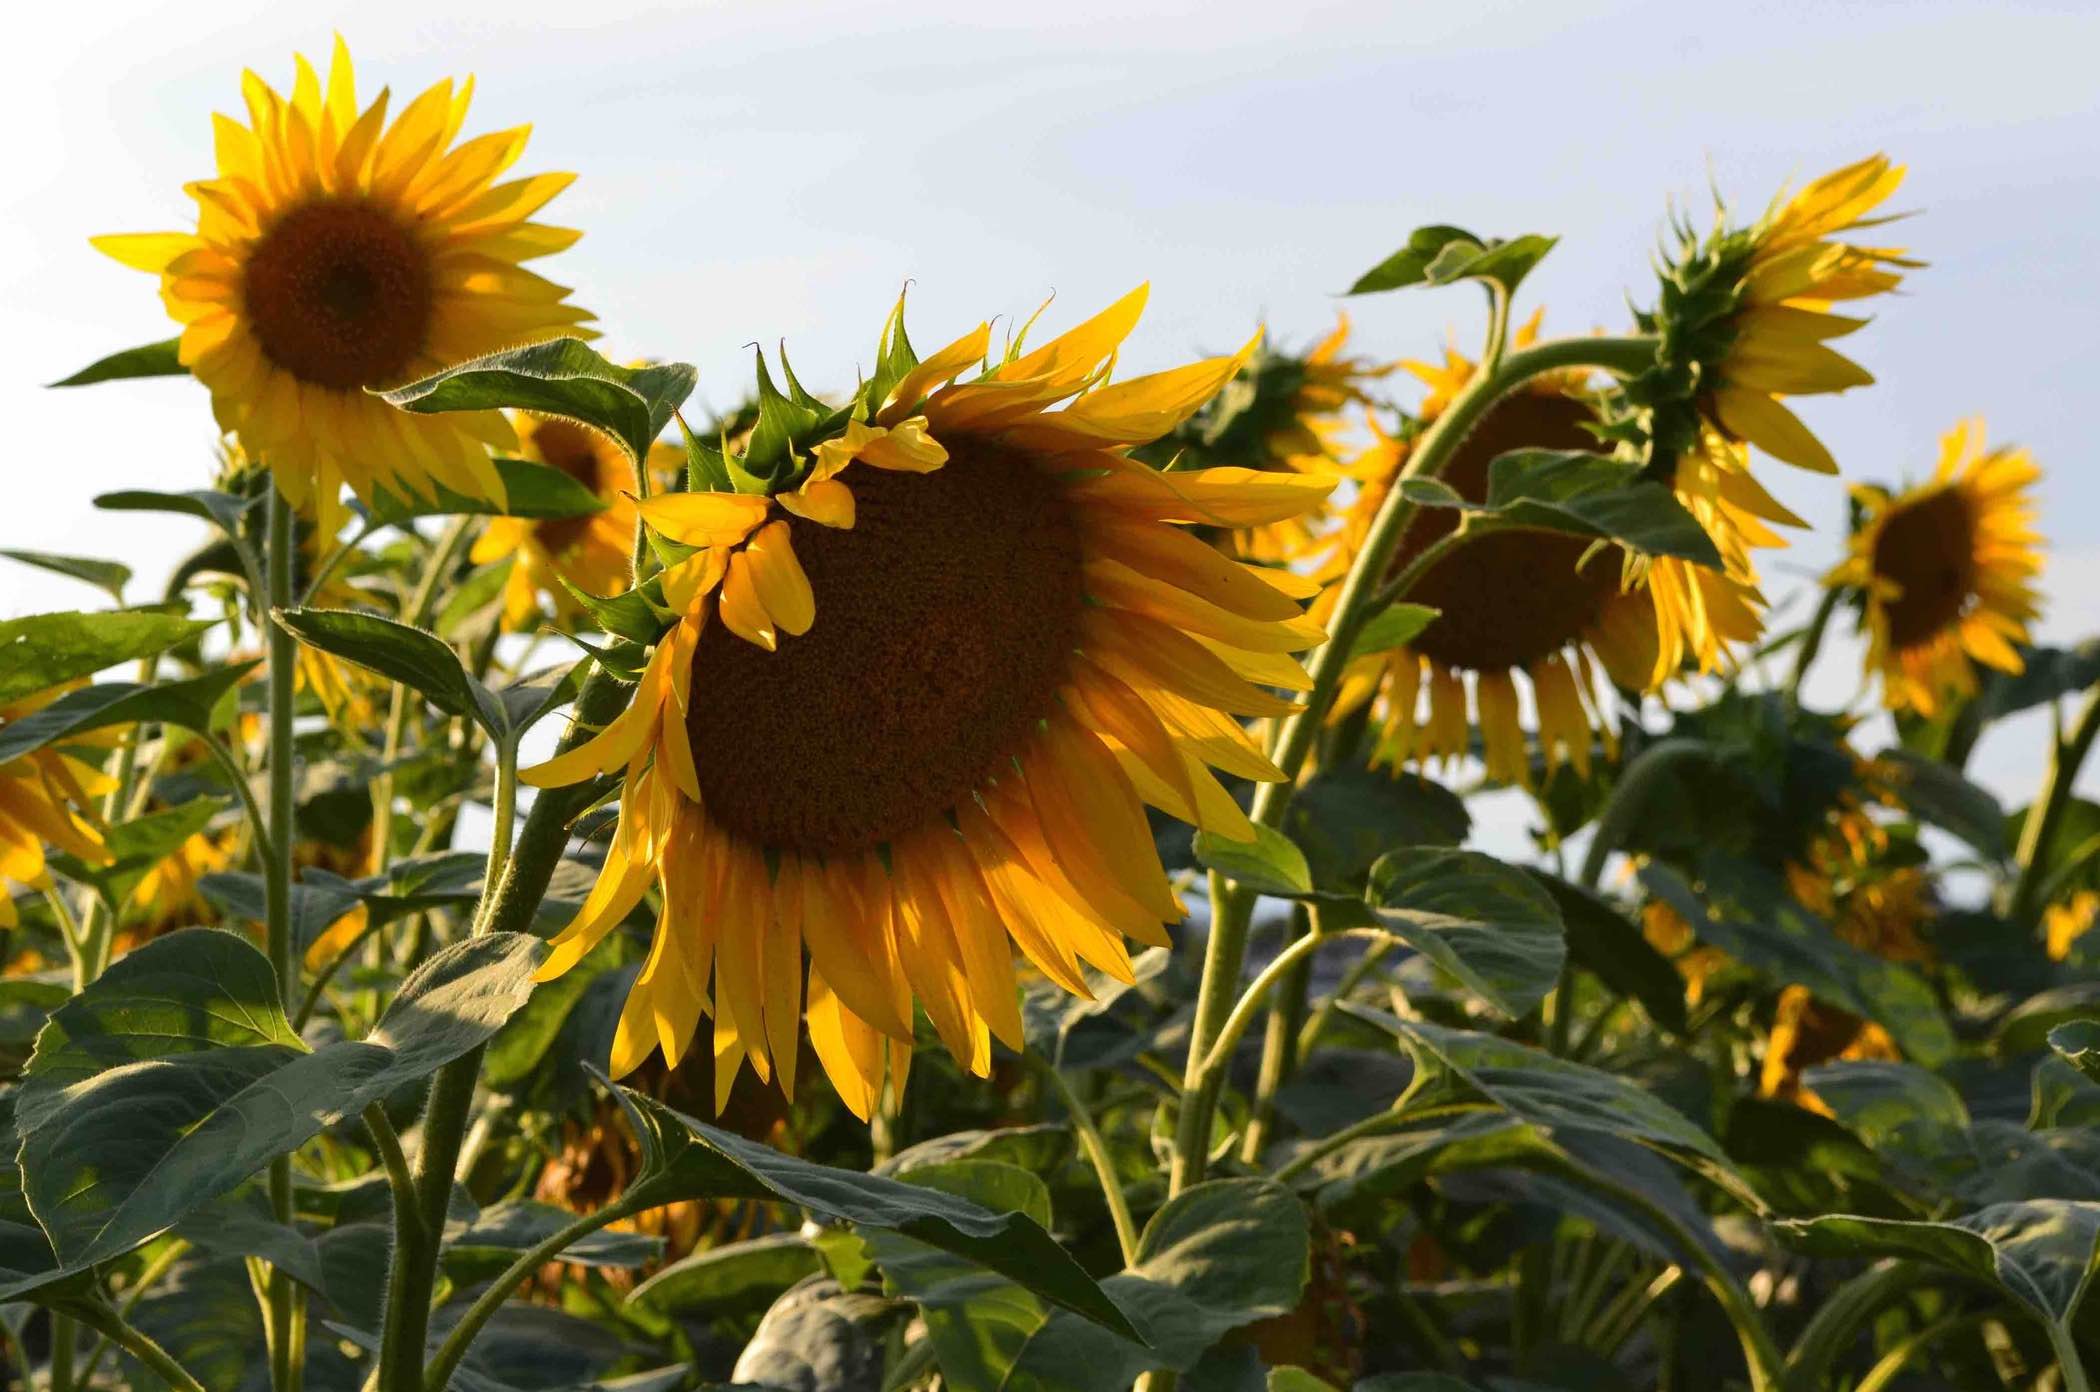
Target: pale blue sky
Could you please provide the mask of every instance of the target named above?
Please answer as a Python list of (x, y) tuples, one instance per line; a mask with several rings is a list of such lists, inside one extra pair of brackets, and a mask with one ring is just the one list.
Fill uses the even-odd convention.
[[(2090, 456), (2092, 229), (2100, 224), (2100, 135), (2089, 66), (2100, 45), (2100, 8), (2087, 3), (1610, 3), (1057, 5), (516, 3), (472, 8), (396, 1), (339, 6), (207, 3), (34, 6), (0, 88), (11, 166), (0, 196), (0, 398), (11, 444), (0, 545), (118, 556), (153, 583), (190, 536), (88, 508), (94, 492), (202, 483), (212, 432), (201, 390), (178, 381), (49, 393), (37, 386), (112, 349), (168, 335), (150, 281), (91, 252), (89, 233), (183, 226), (182, 182), (210, 173), (210, 110), (237, 111), (241, 66), (287, 84), (293, 48), (322, 60), (335, 27), (351, 41), (367, 94), (471, 70), (480, 83), (469, 132), (530, 120), (537, 129), (522, 168), (581, 172), (548, 216), (589, 231), (577, 249), (543, 265), (599, 312), (613, 351), (696, 361), (704, 399), (727, 404), (746, 385), (751, 341), (785, 338), (806, 381), (850, 383), (902, 281), (914, 281), (912, 327), (922, 345), (1059, 294), (1045, 325), (1070, 319), (1149, 277), (1153, 308), (1124, 355), (1126, 373), (1238, 344), (1257, 320), (1294, 343), (1328, 326), (1338, 290), (1424, 221), (1565, 238), (1526, 290), (1565, 331), (1623, 325), (1625, 298), (1649, 299), (1647, 259), (1672, 195), (1704, 217), (1709, 179), (1753, 210), (1778, 186), (1880, 148), (1911, 165), (1901, 237), (1931, 264), (1847, 346), (1882, 382), (1802, 409), (1851, 473), (1884, 479), (1929, 470), (1938, 433), (1977, 412), (2048, 467), (2043, 524), (2054, 544), (2046, 635), (2064, 640), (2100, 628), (2100, 480)], [(1430, 354), (1448, 329), (1476, 333), (1472, 295), (1411, 292), (1352, 305), (1364, 346), (1390, 356)], [(1830, 562), (1844, 510), (1840, 487), (1772, 465), (1782, 497), (1822, 530), (1767, 564), (1774, 592)], [(2039, 767), (2030, 729), (1986, 741), (1976, 772), (2023, 801)], [(0, 614), (92, 604), (72, 582), (12, 568), (0, 576)], [(1828, 659), (1817, 693), (1843, 701), (1856, 686), (1849, 649)]]

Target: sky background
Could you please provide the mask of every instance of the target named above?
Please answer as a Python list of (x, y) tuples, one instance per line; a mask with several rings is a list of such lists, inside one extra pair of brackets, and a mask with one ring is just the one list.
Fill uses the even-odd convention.
[[(1149, 278), (1152, 308), (1121, 360), (1125, 376), (1236, 346), (1261, 322), (1284, 344), (1304, 344), (1331, 325), (1340, 289), (1426, 222), (1564, 238), (1523, 292), (1560, 330), (1616, 329), (1653, 294), (1649, 258), (1672, 200), (1704, 219), (1715, 187), (1752, 214), (1780, 187), (1881, 148), (1910, 166), (1899, 239), (1929, 263), (1843, 347), (1880, 377), (1876, 387), (1800, 407), (1851, 477), (1893, 481), (1928, 474), (1941, 431), (1972, 414), (2044, 464), (2042, 525), (2052, 544), (2042, 639), (2069, 642), (2100, 629), (2100, 480), (2090, 442), (2093, 229), (2100, 224), (2100, 115), (2090, 85), (2100, 6), (2066, 3), (1527, 3), (856, 4), (777, 0), (691, 5), (521, 0), (457, 14), (430, 3), (201, 3), (37, 6), (15, 20), (0, 95), (10, 166), (0, 192), (0, 394), (9, 442), (0, 545), (118, 558), (137, 569), (142, 598), (199, 538), (161, 519), (94, 512), (89, 498), (108, 489), (203, 487), (214, 433), (203, 391), (184, 379), (51, 392), (39, 386), (115, 349), (169, 336), (151, 280), (91, 251), (89, 234), (193, 226), (182, 182), (211, 174), (210, 111), (237, 112), (243, 66), (288, 90), (294, 49), (323, 65), (337, 26), (353, 46), (363, 99), (389, 84), (399, 104), (438, 77), (472, 71), (480, 82), (467, 134), (532, 121), (536, 133), (518, 171), (580, 171), (544, 220), (588, 229), (576, 249), (538, 265), (598, 312), (610, 352), (698, 363), (701, 401), (727, 406), (748, 386), (751, 344), (785, 339), (804, 380), (850, 386), (900, 285), (912, 282), (912, 332), (922, 347), (1058, 295), (1043, 325), (1053, 331)], [(1349, 304), (1364, 351), (1395, 358), (1477, 340), (1477, 296), (1461, 291), (1398, 293)], [(1764, 461), (1760, 472), (1818, 531), (1765, 562), (1769, 591), (1799, 612), (1802, 585), (1835, 559), (1845, 512), (1842, 485)], [(2030, 718), (1986, 739), (1971, 771), (2014, 804), (2029, 798), (2042, 767), (2044, 730)], [(0, 573), (0, 616), (95, 605), (91, 589), (13, 566)], [(1858, 697), (1857, 647), (1833, 644), (1810, 691), (1826, 705)], [(1505, 797), (1483, 809), (1482, 844), (1521, 847), (1525, 810)]]

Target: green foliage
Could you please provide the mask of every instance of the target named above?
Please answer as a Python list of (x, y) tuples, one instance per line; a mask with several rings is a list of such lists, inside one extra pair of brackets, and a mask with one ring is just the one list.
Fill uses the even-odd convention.
[(180, 363), (178, 355), (179, 338), (172, 338), (113, 353), (50, 385), (54, 387), (71, 387), (132, 378), (179, 375), (188, 375), (188, 369)]
[(12, 702), (126, 662), (153, 657), (210, 629), (214, 624), (148, 609), (98, 613), (61, 612), (0, 621), (0, 702)]
[(1347, 293), (1354, 295), (1396, 289), (1418, 284), (1440, 286), (1471, 278), (1496, 283), (1504, 293), (1513, 293), (1520, 282), (1553, 247), (1559, 239), (1529, 234), (1507, 241), (1478, 238), (1456, 227), (1433, 225), (1414, 230), (1403, 247), (1358, 278)]

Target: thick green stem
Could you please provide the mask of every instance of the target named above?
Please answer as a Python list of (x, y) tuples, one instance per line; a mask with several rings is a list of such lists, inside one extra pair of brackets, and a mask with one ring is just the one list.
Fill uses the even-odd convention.
[[(379, 1392), (423, 1392), (430, 1312), (442, 1230), (484, 1052), (479, 1047), (438, 1071), (426, 1106), (411, 1202), (397, 1195), (395, 1259), (390, 1273), (382, 1346), (375, 1375)], [(478, 933), (527, 931), (568, 840), (568, 824), (595, 796), (595, 785), (587, 783), (540, 791), (517, 832), (500, 876), (493, 858), (473, 920)], [(631, 691), (600, 671), (594, 671), (579, 693), (574, 720), (559, 747), (569, 749), (619, 713)], [(505, 837), (515, 804), (515, 750), (511, 750), (507, 777), (499, 762), (497, 837)]]
[(2009, 916), (2016, 925), (2031, 925), (2042, 907), (2041, 889), (2049, 873), (2044, 853), (2053, 842), (2068, 807), (2079, 772), (2100, 729), (2100, 685), (2089, 694), (2070, 737), (2056, 743), (2044, 788), (2023, 824), (2016, 853), (2018, 876), (2011, 897)]
[(1064, 1105), (1096, 1175), (1111, 1216), (1126, 1266), (1136, 1265), (1138, 1250), (1139, 1232), (1113, 1164), (1113, 1157), (1086, 1107), (1051, 1060), (1032, 1053), (1044, 1078), (1050, 1083)]
[(1610, 854), (1618, 848), (1656, 788), (1671, 774), (1677, 764), (1705, 757), (1708, 749), (1701, 741), (1687, 738), (1665, 738), (1648, 747), (1626, 765), (1609, 800), (1598, 819), (1578, 877), (1582, 887), (1594, 889), (1599, 885)]
[[(285, 1010), (294, 1009), (299, 986), (291, 923), (290, 895), (294, 800), (294, 706), (296, 643), (289, 629), (265, 620), (268, 687), (268, 857), (263, 860), (266, 915), (266, 947)], [(291, 599), (296, 523), (291, 506), (274, 486), (269, 493), (265, 608), (270, 610)], [(266, 1288), (272, 1387), (278, 1392), (293, 1392), (296, 1376), (292, 1366), (294, 1309), (293, 1284), (288, 1274), (272, 1268)], [(288, 1154), (272, 1161), (267, 1182), (274, 1219), (289, 1227), (294, 1221), (292, 1161)]]
[(177, 1392), (205, 1392), (203, 1386), (164, 1349), (144, 1333), (129, 1325), (112, 1309), (100, 1303), (76, 1307), (73, 1312), (79, 1323), (96, 1330), (135, 1358)]
[(2062, 1322), (2051, 1320), (2046, 1323), (2051, 1345), (2059, 1364), (2062, 1392), (2092, 1392), (2092, 1387), (2070, 1331)]
[[(1263, 1049), (1246, 1131), (1241, 1143), (1240, 1156), (1244, 1163), (1255, 1164), (1272, 1137), (1277, 1093), (1295, 1070), (1299, 1056), (1298, 1033), (1304, 1023), (1312, 962), (1309, 957), (1298, 960), (1274, 990), (1264, 1030)], [(1301, 904), (1292, 914), (1291, 941), (1302, 939), (1315, 931), (1309, 910)]]
[(443, 1390), (477, 1334), (520, 1284), (577, 1241), (651, 1205), (632, 1203), (630, 1194), (576, 1220), (522, 1254), (482, 1292), (451, 1330), (421, 1374), (423, 1387)]
[[(1472, 428), (1498, 398), (1543, 373), (1587, 365), (1631, 376), (1653, 363), (1654, 343), (1650, 338), (1599, 338), (1559, 340), (1505, 355), (1497, 366), (1479, 371), (1420, 438), (1375, 517), (1339, 593), (1328, 639), (1311, 662), (1312, 689), (1305, 704), (1281, 723), (1272, 756), (1287, 781), (1262, 785), (1249, 812), (1258, 825), (1280, 826), (1293, 788), (1331, 707), (1357, 633), (1372, 613), (1371, 599), (1385, 587), (1387, 574), (1415, 510), (1399, 484), (1407, 478), (1436, 477)], [(1204, 1177), (1220, 1079), (1204, 1076), (1204, 1062), (1237, 997), (1255, 896), (1214, 878), (1210, 930), (1190, 1039), (1170, 1180), (1170, 1193), (1178, 1193)]]

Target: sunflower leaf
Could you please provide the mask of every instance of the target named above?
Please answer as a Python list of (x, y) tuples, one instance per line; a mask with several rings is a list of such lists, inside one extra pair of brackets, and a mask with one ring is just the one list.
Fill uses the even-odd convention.
[(1425, 283), (1429, 267), (1450, 244), (1458, 243), (1480, 249), (1480, 240), (1462, 229), (1446, 225), (1430, 225), (1414, 230), (1403, 247), (1360, 276), (1346, 293), (1352, 295), (1373, 293)]
[(640, 469), (651, 446), (696, 385), (697, 369), (677, 362), (630, 369), (609, 362), (577, 338), (560, 338), (486, 355), (378, 395), (396, 408), (421, 414), (506, 408), (532, 411), (573, 420), (604, 432), (621, 445)]
[(139, 722), (162, 722), (208, 734), (232, 716), (235, 686), (259, 664), (251, 661), (219, 668), (197, 678), (155, 685), (116, 682), (99, 684), (74, 691), (34, 713), (0, 727), (0, 765), (52, 743), (109, 726)]
[(70, 879), (95, 885), (110, 901), (121, 902), (148, 872), (178, 850), (190, 837), (203, 831), (226, 805), (217, 797), (201, 796), (177, 806), (143, 815), (109, 828), (104, 836), (104, 846), (113, 858), (110, 864), (89, 865), (71, 856), (52, 854), (51, 863)]
[(117, 604), (123, 603), (123, 590), (133, 574), (131, 568), (117, 562), (29, 550), (0, 549), (0, 555), (18, 562), (83, 581), (106, 591)]
[(904, 1235), (993, 1271), (1047, 1300), (1124, 1337), (1138, 1337), (1127, 1316), (1035, 1220), (1022, 1213), (996, 1213), (977, 1204), (895, 1179), (823, 1166), (785, 1154), (678, 1113), (642, 1093), (615, 1086), (593, 1069), (624, 1109), (643, 1153), (643, 1170), (629, 1189), (630, 1202), (667, 1203), (699, 1198), (747, 1198), (796, 1204), (816, 1217)]
[(232, 538), (240, 540), (242, 519), (261, 499), (261, 495), (244, 497), (213, 490), (193, 490), (177, 493), (142, 490), (125, 490), (98, 495), (93, 501), (98, 509), (114, 511), (144, 511), (178, 513), (207, 521)]
[(1913, 817), (1955, 835), (1992, 862), (2002, 862), (2009, 851), (2005, 810), (1990, 792), (1964, 777), (1958, 769), (1901, 748), (1890, 748), (1877, 757), (1877, 766), (1887, 774), (1893, 791)]
[(475, 719), (498, 742), (510, 738), (512, 729), (503, 704), (479, 681), (469, 674), (450, 645), (427, 631), (374, 614), (347, 610), (292, 608), (273, 611), (274, 621), (305, 643), (365, 667), (413, 689), (447, 714)]
[(0, 621), (0, 704), (15, 701), (129, 661), (153, 657), (213, 627), (218, 620), (197, 620), (152, 610), (119, 610), (102, 612), (56, 612)]
[(797, 446), (827, 415), (826, 409), (803, 391), (787, 368), (783, 345), (782, 364), (791, 384), (791, 394), (780, 393), (769, 373), (762, 350), (755, 353), (759, 417), (741, 457), (727, 460), (732, 478), (739, 492), (769, 492), (788, 481), (798, 467)]
[(1456, 978), (1499, 1013), (1516, 1020), (1533, 1010), (1557, 981), (1567, 954), (1562, 919), (1554, 900), (1521, 870), (1478, 852), (1439, 847), (1407, 847), (1387, 853), (1371, 867), (1367, 897), (1381, 927)]
[(66, 378), (50, 384), (54, 388), (81, 386), (113, 380), (160, 376), (189, 375), (189, 369), (180, 362), (178, 354), (179, 338), (172, 338), (116, 352), (95, 362)]
[(1290, 838), (1272, 828), (1256, 824), (1256, 840), (1249, 842), (1236, 841), (1207, 831), (1198, 831), (1193, 838), (1194, 853), (1198, 861), (1253, 892), (1282, 896), (1302, 896), (1315, 891), (1305, 855)]
[(2058, 1025), (2048, 1032), (2047, 1041), (2051, 1049), (2092, 1082), (2100, 1083), (2100, 1020), (2086, 1019)]
[(433, 497), (412, 496), (404, 499), (384, 488), (378, 489), (370, 512), (374, 521), (397, 525), (418, 517), (466, 514), (506, 516), (539, 520), (555, 520), (590, 516), (604, 510), (608, 503), (590, 488), (561, 469), (523, 459), (494, 456), (491, 462), (504, 483), (505, 501), (501, 506), (491, 500), (461, 495), (433, 481)]
[(1389, 605), (1362, 625), (1351, 646), (1350, 660), (1377, 655), (1407, 646), (1440, 616), (1441, 611), (1429, 606), (1399, 601)]

